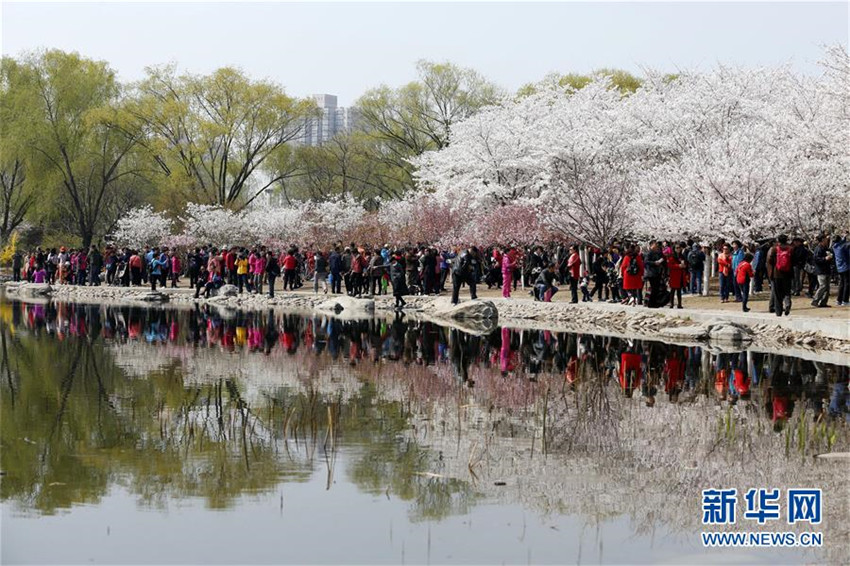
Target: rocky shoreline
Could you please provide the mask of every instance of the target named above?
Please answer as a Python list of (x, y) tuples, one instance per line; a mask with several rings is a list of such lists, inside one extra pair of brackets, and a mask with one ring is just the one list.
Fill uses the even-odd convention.
[[(784, 327), (766, 317), (751, 317), (751, 322), (732, 321), (724, 312), (712, 313), (709, 320), (697, 321), (685, 311), (670, 314), (664, 309), (650, 309), (602, 303), (571, 304), (562, 302), (544, 303), (524, 299), (463, 301), (457, 306), (451, 305), (448, 297), (406, 296), (405, 313), (413, 318), (429, 320), (475, 333), (489, 332), (498, 325), (520, 328), (534, 328), (554, 331), (587, 332), (624, 337), (655, 339), (683, 345), (706, 344), (719, 349), (744, 347), (783, 353), (795, 350), (794, 354), (819, 353), (838, 363), (850, 363), (850, 339), (811, 330), (800, 331)], [(349, 318), (387, 317), (394, 313), (394, 298), (386, 295), (362, 299), (341, 296), (301, 293), (282, 293), (273, 299), (263, 295), (239, 295), (233, 286), (224, 286), (217, 295), (208, 299), (195, 299), (189, 289), (154, 291), (142, 288), (58, 286), (6, 283), (3, 290), (9, 297), (26, 301), (53, 300), (102, 304), (129, 304), (153, 306), (166, 303), (177, 308), (203, 304), (213, 305), (224, 312), (235, 309), (252, 310), (272, 309), (306, 314), (317, 313)]]

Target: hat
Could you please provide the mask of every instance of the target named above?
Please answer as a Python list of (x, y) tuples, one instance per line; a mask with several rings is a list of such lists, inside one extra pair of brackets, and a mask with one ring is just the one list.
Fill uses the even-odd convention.
[(65, 246), (61, 246), (60, 248), (60, 252), (66, 252), (66, 248)]

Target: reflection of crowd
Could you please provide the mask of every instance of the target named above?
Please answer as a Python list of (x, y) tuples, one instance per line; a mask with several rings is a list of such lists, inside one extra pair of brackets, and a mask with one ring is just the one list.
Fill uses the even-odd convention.
[(458, 382), (473, 388), (476, 374), (495, 378), (534, 381), (541, 377), (563, 376), (566, 388), (574, 389), (599, 377), (617, 387), (625, 397), (639, 397), (650, 407), (661, 394), (671, 403), (686, 403), (702, 395), (714, 397), (718, 403), (757, 402), (779, 430), (800, 403), (818, 419), (825, 415), (849, 418), (848, 367), (759, 352), (713, 353), (698, 347), (686, 347), (647, 341), (539, 330), (516, 330), (504, 327), (482, 337), (427, 322), (401, 319), (348, 321), (334, 318), (238, 311), (226, 318), (206, 305), (191, 310), (157, 309), (123, 306), (102, 306), (65, 303), (36, 304), (6, 303), (5, 319), (13, 326), (63, 339), (70, 335), (91, 340), (99, 338), (119, 343), (136, 342), (251, 352), (295, 354), (300, 349), (354, 365), (363, 360), (397, 362), (407, 365), (450, 367)]

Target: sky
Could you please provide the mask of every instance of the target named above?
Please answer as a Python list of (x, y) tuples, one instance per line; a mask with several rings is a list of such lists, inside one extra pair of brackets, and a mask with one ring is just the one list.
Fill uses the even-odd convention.
[(392, 2), (288, 2), (230, 3), (218, 2), (54, 3), (2, 1), (2, 53), (13, 56), (40, 48), (57, 48), (108, 61), (125, 82), (141, 79), (147, 66), (173, 62), (186, 71), (206, 73), (223, 66), (238, 66), (255, 78), (273, 79), (295, 97), (321, 93), (338, 94), (340, 106), (350, 105), (367, 89), (383, 84), (397, 87), (416, 78), (416, 60), (449, 61), (475, 69), (510, 91), (543, 78), (549, 72), (587, 72), (600, 67), (621, 68), (638, 74), (647, 67), (668, 73), (683, 69), (709, 69), (717, 64), (759, 66), (788, 64), (801, 73), (816, 74), (823, 44), (848, 43), (848, 2), (657, 2), (432, 3)]

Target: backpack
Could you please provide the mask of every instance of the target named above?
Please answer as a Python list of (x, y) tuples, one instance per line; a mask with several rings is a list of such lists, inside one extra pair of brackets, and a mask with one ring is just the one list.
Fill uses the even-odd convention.
[(626, 270), (627, 274), (633, 276), (637, 276), (639, 273), (639, 265), (636, 257), (631, 257), (630, 262)]
[(688, 261), (689, 265), (693, 268), (697, 268), (702, 262), (700, 256), (700, 252), (692, 250), (688, 255)]
[(786, 247), (784, 248), (780, 246), (777, 248), (776, 255), (776, 261), (775, 266), (778, 271), (786, 273), (792, 271), (792, 253), (791, 248)]

